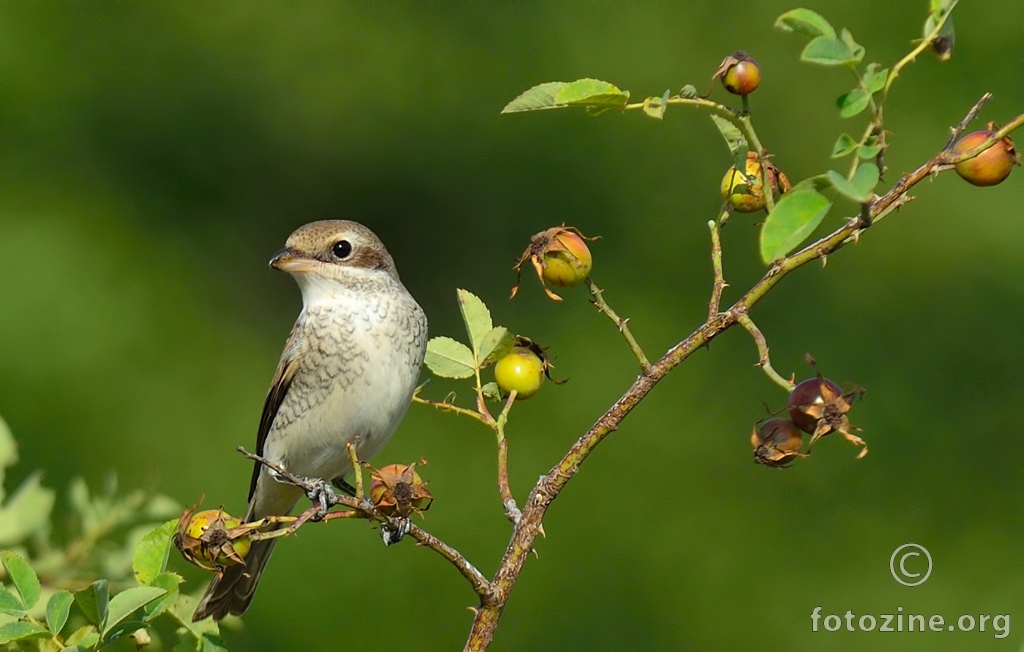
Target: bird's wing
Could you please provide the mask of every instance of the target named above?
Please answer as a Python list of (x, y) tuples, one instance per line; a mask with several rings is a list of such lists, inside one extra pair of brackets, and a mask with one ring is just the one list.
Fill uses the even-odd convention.
[[(298, 365), (296, 361), (297, 355), (297, 349), (296, 345), (300, 328), (298, 322), (291, 332), (266, 398), (260, 421), (257, 439), (256, 454), (260, 456), (264, 455), (265, 444), (279, 409), (284, 400), (292, 382)], [(255, 492), (262, 464), (255, 461), (248, 498), (251, 501)]]

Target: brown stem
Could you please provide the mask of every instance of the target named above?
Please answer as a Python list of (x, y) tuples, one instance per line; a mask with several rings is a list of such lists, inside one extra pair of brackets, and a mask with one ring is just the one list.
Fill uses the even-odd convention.
[[(573, 445), (563, 458), (536, 483), (524, 505), (522, 518), (513, 533), (492, 584), (492, 602), (483, 606), (476, 612), (465, 650), (485, 650), (491, 642), (502, 612), (542, 526), (543, 519), (549, 506), (575, 474), (589, 455), (606, 437), (617, 429), (622, 421), (661, 379), (695, 352), (723, 332), (735, 325), (783, 278), (796, 269), (813, 261), (824, 258), (859, 237), (861, 233), (883, 216), (907, 202), (909, 189), (932, 173), (948, 169), (951, 152), (945, 148), (913, 172), (904, 175), (890, 191), (870, 203), (869, 214), (872, 219), (868, 222), (855, 218), (848, 220), (845, 225), (801, 250), (774, 263), (759, 281), (728, 310), (709, 318), (687, 337), (671, 348), (643, 374), (638, 377), (630, 387)], [(975, 104), (974, 112), (981, 107)]]

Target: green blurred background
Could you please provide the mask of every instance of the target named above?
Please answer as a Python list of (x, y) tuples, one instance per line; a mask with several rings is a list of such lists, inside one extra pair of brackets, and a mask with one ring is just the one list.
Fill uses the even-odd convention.
[[(831, 144), (840, 132), (860, 133), (864, 119), (839, 120), (833, 99), (852, 85), (844, 72), (797, 62), (803, 39), (770, 29), (774, 18), (792, 4), (724, 1), (713, 3), (540, 2), (536, 3), (3, 3), (0, 14), (0, 411), (22, 443), (22, 459), (9, 483), (42, 466), (53, 488), (82, 473), (95, 486), (113, 468), (123, 483), (242, 511), (251, 468), (232, 449), (252, 445), (265, 392), (301, 299), (292, 280), (265, 267), (292, 229), (311, 220), (342, 217), (365, 222), (387, 242), (406, 283), (430, 316), (432, 334), (462, 336), (454, 288), (466, 287), (489, 302), (497, 321), (552, 347), (559, 375), (571, 381), (515, 408), (510, 431), (512, 485), (519, 497), (635, 378), (634, 363), (615, 330), (573, 289), (559, 305), (545, 299), (532, 278), (511, 303), (512, 264), (532, 233), (564, 221), (597, 235), (595, 278), (653, 357), (703, 320), (710, 280), (707, 223), (718, 207), (717, 185), (730, 159), (709, 119), (693, 110), (671, 107), (663, 123), (635, 114), (588, 118), (580, 110), (500, 117), (501, 106), (534, 83), (594, 75), (643, 97), (692, 83), (702, 89), (723, 55), (743, 47), (761, 63), (765, 79), (752, 100), (760, 135), (794, 181), (828, 169)], [(918, 199), (828, 262), (793, 274), (754, 311), (780, 372), (807, 375), (806, 351), (836, 380), (869, 388), (853, 416), (871, 447), (866, 460), (838, 437), (824, 441), (811, 459), (781, 472), (752, 464), (750, 426), (786, 397), (753, 366), (757, 351), (743, 331), (729, 332), (668, 377), (592, 458), (550, 511), (537, 559), (530, 559), (500, 625), (495, 650), (612, 649), (947, 650), (1016, 648), (1022, 633), (812, 633), (809, 612), (844, 613), (1007, 614), (1024, 628), (1023, 457), (1024, 171), (997, 188), (976, 190), (949, 173), (916, 188)], [(465, 641), (475, 597), (455, 571), (433, 554), (405, 544), (386, 550), (364, 523), (337, 522), (281, 544), (242, 629), (225, 634), (232, 650), (455, 649)], [(996, 93), (981, 118), (1004, 122), (1024, 109), (1024, 3), (992, 0), (958, 9), (956, 56), (945, 65), (925, 55), (900, 78), (886, 111), (891, 142), (888, 183), (930, 156), (983, 91)], [(494, 439), (476, 424), (415, 405), (380, 462), (429, 459), (425, 473), (437, 498), (424, 524), (492, 574), (510, 534), (496, 492)], [(868, 59), (891, 64), (918, 38), (928, 2), (808, 2), (867, 47)], [(740, 217), (724, 233), (728, 301), (761, 275), (753, 218)], [(925, 545), (936, 562), (931, 579), (915, 589), (898, 585), (887, 570), (890, 552), (907, 541)], [(451, 386), (434, 381), (425, 392), (439, 399)]]

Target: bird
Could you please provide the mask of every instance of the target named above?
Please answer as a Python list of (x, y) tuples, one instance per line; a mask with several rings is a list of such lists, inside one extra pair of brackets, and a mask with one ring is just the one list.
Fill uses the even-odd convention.
[[(424, 359), (428, 324), (423, 310), (401, 282), (391, 255), (377, 236), (366, 226), (346, 219), (312, 222), (296, 229), (270, 261), (270, 267), (291, 274), (301, 290), (303, 306), (288, 339), (267, 395), (258, 428), (256, 453), (297, 476), (344, 485), (344, 476), (353, 469), (346, 445), (353, 442), (359, 459), (370, 459), (388, 443), (410, 405)], [(214, 578), (193, 615), (193, 621), (242, 614), (249, 606), (278, 538), (253, 541), (244, 565), (230, 566)], [(256, 461), (251, 478), (245, 522), (289, 513), (304, 493), (299, 487), (277, 480), (269, 469)]]

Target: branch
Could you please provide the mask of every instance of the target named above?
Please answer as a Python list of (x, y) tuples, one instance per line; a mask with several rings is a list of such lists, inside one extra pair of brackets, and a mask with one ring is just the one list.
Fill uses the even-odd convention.
[(712, 247), (713, 283), (712, 292), (709, 304), (708, 320), (712, 319), (718, 314), (723, 291), (727, 284), (724, 279), (720, 230), (729, 216), (730, 210), (727, 202), (726, 205), (717, 221), (709, 221), (708, 225), (711, 231)]
[[(328, 513), (322, 520), (327, 521), (339, 518), (362, 518), (378, 522), (394, 529), (407, 528), (409, 534), (422, 546), (430, 548), (447, 560), (467, 579), (484, 606), (493, 602), (493, 587), (473, 564), (455, 549), (411, 522), (383, 514), (364, 498), (355, 498), (333, 493), (325, 498), (332, 505), (341, 505), (353, 511), (334, 512)], [(273, 471), (280, 480), (296, 486), (304, 490), (307, 494), (315, 492), (319, 489), (317, 482), (291, 473), (279, 465), (261, 456), (250, 453), (243, 447), (239, 446), (235, 449), (248, 459), (259, 463)], [(320, 510), (319, 506), (313, 505), (302, 513), (288, 528), (290, 534), (314, 517)]]
[[(643, 374), (638, 377), (629, 388), (573, 445), (563, 458), (546, 474), (539, 479), (524, 504), (522, 518), (513, 533), (491, 587), (493, 602), (477, 610), (465, 650), (484, 650), (490, 643), (504, 607), (541, 528), (548, 507), (577, 472), (590, 454), (606, 437), (617, 429), (623, 420), (665, 376), (691, 355), (723, 332), (736, 325), (776, 284), (793, 271), (813, 261), (824, 258), (851, 242), (856, 242), (859, 235), (883, 217), (909, 201), (908, 191), (930, 174), (949, 169), (953, 155), (947, 146), (916, 170), (906, 174), (885, 194), (869, 203), (867, 213), (870, 219), (851, 218), (841, 227), (801, 250), (775, 262), (758, 282), (726, 311), (710, 317), (687, 337), (672, 347)], [(1023, 115), (1003, 129), (1007, 133), (1024, 123)], [(987, 98), (982, 98), (968, 114), (975, 113)], [(599, 299), (600, 291), (591, 282), (591, 292)]]
[(770, 379), (788, 392), (793, 390), (795, 386), (794, 382), (783, 377), (777, 373), (771, 364), (769, 356), (769, 349), (766, 339), (763, 334), (750, 317), (744, 313), (740, 313), (736, 320), (750, 333), (756, 344), (760, 355), (760, 359), (756, 366), (760, 367)]
[(640, 346), (632, 334), (628, 326), (628, 319), (620, 318), (610, 306), (603, 299), (604, 290), (600, 289), (588, 276), (587, 283), (593, 297), (592, 302), (595, 307), (610, 318), (623, 336), (634, 355), (637, 359), (642, 373), (647, 374), (650, 369), (650, 363)]
[(504, 431), (504, 427), (507, 422), (508, 415), (517, 395), (517, 390), (511, 390), (505, 405), (494, 426), (497, 439), (498, 451), (498, 486), (506, 516), (514, 526), (518, 524), (522, 514), (515, 500), (510, 488), (508, 472), (508, 446)]
[(491, 426), (491, 424), (486, 417), (475, 411), (460, 407), (452, 403), (445, 401), (435, 401), (421, 397), (418, 392), (413, 395), (412, 400), (414, 403), (418, 403), (430, 406), (443, 412), (451, 412), (456, 414), (468, 416), (486, 425)]

